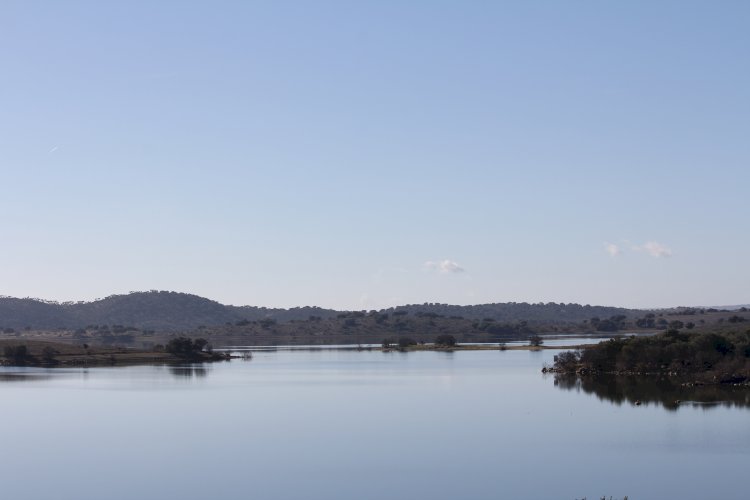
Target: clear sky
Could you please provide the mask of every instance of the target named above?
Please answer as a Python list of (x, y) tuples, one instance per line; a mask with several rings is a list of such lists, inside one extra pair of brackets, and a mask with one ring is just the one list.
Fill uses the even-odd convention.
[(750, 2), (442, 1), (103, 2), (6, 0), (0, 3), (0, 294), (64, 300), (87, 300), (133, 290), (163, 289), (194, 293), (227, 303), (273, 306), (317, 305), (368, 310), (402, 303), (567, 302), (644, 307), (749, 303), (750, 295)]

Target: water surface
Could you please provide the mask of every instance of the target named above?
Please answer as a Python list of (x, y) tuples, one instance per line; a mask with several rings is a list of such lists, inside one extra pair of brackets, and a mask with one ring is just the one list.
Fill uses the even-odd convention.
[(495, 499), (506, 498), (557, 499), (629, 495), (629, 499), (690, 498), (746, 499), (744, 474), (750, 455), (750, 412), (746, 405), (665, 405), (656, 398), (636, 407), (628, 397), (606, 397), (607, 392), (541, 375), (540, 369), (557, 351), (392, 352), (336, 350), (277, 350), (256, 352), (252, 361), (234, 361), (201, 366), (74, 369), (3, 369), (0, 378), (4, 437), (0, 465), (4, 499), (43, 499), (221, 498), (232, 499)]

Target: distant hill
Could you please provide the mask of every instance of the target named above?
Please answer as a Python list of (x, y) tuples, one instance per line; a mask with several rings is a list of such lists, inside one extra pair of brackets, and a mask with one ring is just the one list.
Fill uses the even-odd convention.
[(400, 311), (407, 311), (414, 314), (419, 313), (433, 313), (445, 316), (460, 316), (467, 319), (481, 320), (487, 318), (502, 322), (525, 321), (532, 323), (562, 323), (579, 322), (593, 318), (591, 317), (607, 318), (618, 315), (629, 317), (643, 313), (639, 310), (614, 307), (558, 303), (538, 303), (534, 304), (509, 302), (510, 303), (495, 303), (461, 306), (445, 304), (426, 303), (421, 305), (408, 305), (400, 306), (386, 310), (385, 312)]
[[(29, 327), (33, 329), (83, 328), (92, 325), (121, 325), (160, 331), (177, 331), (192, 330), (202, 326), (215, 326), (267, 319), (272, 319), (280, 323), (314, 318), (325, 319), (332, 318), (346, 312), (316, 307), (300, 307), (287, 309), (246, 306), (231, 306), (191, 294), (163, 291), (150, 291), (111, 296), (91, 302), (73, 302), (59, 303), (27, 298), (0, 297), (0, 327), (18, 329)], [(576, 323), (595, 317), (606, 318), (617, 315), (634, 316), (643, 312), (623, 308), (569, 304), (555, 304), (501, 303), (465, 306), (427, 303), (419, 305), (406, 305), (381, 311), (385, 313), (400, 311), (416, 314), (451, 316), (474, 320), (490, 319), (503, 322), (526, 321), (530, 324), (549, 323)]]
[(284, 309), (245, 306), (241, 307), (224, 305), (206, 298), (190, 294), (165, 291), (150, 291), (111, 296), (91, 302), (73, 302), (59, 303), (29, 298), (0, 297), (0, 328), (23, 329), (27, 327), (35, 329), (81, 328), (91, 325), (122, 325), (161, 331), (191, 330), (203, 326), (221, 325), (247, 320), (251, 321), (270, 318), (280, 322), (307, 319), (313, 315), (325, 318), (333, 316), (338, 312), (315, 307), (304, 307)]
[(199, 325), (212, 325), (232, 321), (236, 318), (227, 307), (215, 301), (194, 295), (172, 292), (140, 292), (126, 295), (114, 295), (98, 301), (62, 306), (72, 312), (77, 327), (93, 324), (109, 324), (130, 325), (140, 328), (159, 330), (178, 330), (194, 328)]
[(36, 299), (24, 299), (8, 297), (2, 297), (0, 300), (0, 327), (7, 328), (14, 328), (18, 329), (28, 326), (35, 328), (55, 328), (63, 326), (71, 325), (74, 321), (69, 311), (64, 308), (59, 304), (46, 302)]
[(740, 305), (718, 306), (711, 306), (710, 309), (724, 310), (733, 311), (737, 311), (743, 309), (750, 309), (750, 304), (738, 304)]

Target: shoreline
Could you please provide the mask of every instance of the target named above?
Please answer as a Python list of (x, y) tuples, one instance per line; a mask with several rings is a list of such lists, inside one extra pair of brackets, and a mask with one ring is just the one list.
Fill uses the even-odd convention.
[[(471, 344), (465, 345), (459, 344), (452, 346), (442, 346), (431, 344), (417, 345), (405, 347), (394, 347), (390, 348), (378, 347), (369, 348), (371, 350), (378, 350), (385, 352), (434, 351), (442, 352), (486, 350), (495, 351), (531, 351), (554, 350), (576, 350), (589, 348), (592, 344), (588, 344), (564, 346), (556, 346), (542, 345), (538, 346), (524, 345), (479, 345)], [(368, 348), (362, 348), (356, 350), (367, 350)]]
[[(198, 352), (186, 357), (180, 356), (161, 350), (152, 350), (123, 347), (77, 345), (69, 343), (44, 340), (2, 339), (0, 343), (0, 354), (5, 353), (0, 359), (0, 367), (31, 367), (54, 368), (121, 366), (216, 362), (243, 358), (243, 356), (231, 355), (232, 347), (220, 347), (211, 352)], [(238, 346), (249, 352), (253, 352), (255, 347), (259, 347), (258, 351), (279, 349), (284, 350), (334, 350), (396, 352), (430, 352), (485, 351), (529, 351), (581, 349), (587, 349), (592, 344), (565, 346), (497, 345), (459, 344), (451, 346), (428, 344), (400, 347), (364, 346), (351, 344), (343, 346), (339, 345), (301, 346), (290, 345), (270, 346)], [(24, 353), (20, 358), (14, 359), (10, 357), (11, 350), (22, 347)]]
[[(111, 347), (80, 345), (46, 341), (0, 340), (0, 352), (5, 354), (0, 360), (0, 367), (30, 367), (53, 368), (150, 365), (213, 362), (232, 359), (231, 354), (220, 352), (201, 352), (188, 356), (183, 357), (164, 351)], [(8, 355), (19, 348), (23, 348), (21, 353), (12, 358)]]

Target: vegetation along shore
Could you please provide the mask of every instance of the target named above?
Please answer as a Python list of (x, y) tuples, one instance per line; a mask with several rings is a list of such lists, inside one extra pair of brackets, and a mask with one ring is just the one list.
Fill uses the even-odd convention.
[(617, 338), (602, 342), (587, 349), (567, 351), (556, 356), (553, 367), (545, 367), (542, 371), (585, 377), (608, 375), (625, 376), (649, 376), (670, 377), (683, 380), (685, 384), (734, 384), (750, 386), (750, 331), (694, 333), (671, 329), (664, 333), (653, 336)]
[(124, 347), (77, 345), (59, 342), (39, 341), (0, 340), (0, 351), (3, 356), (0, 360), (1, 366), (30, 366), (55, 367), (132, 365), (137, 364), (165, 364), (189, 362), (203, 362), (220, 361), (230, 359), (230, 354), (222, 352), (215, 352), (204, 339), (190, 339), (186, 337), (176, 337), (165, 345), (149, 349), (137, 349)]

